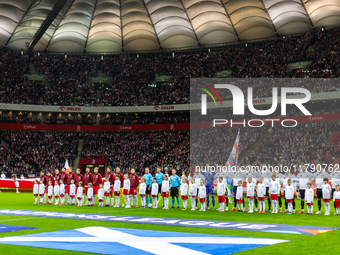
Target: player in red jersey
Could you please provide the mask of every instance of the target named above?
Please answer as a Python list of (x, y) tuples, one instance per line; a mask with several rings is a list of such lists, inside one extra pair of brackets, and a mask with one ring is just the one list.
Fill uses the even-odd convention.
[(48, 179), (43, 170), (41, 170), (40, 173), (40, 181), (43, 181), (44, 186), (45, 184), (45, 189), (43, 201), (44, 203), (46, 200), (46, 196), (48, 183)]
[(93, 199), (92, 203), (95, 204), (96, 199), (96, 195), (98, 194), (99, 185), (102, 184), (102, 177), (100, 173), (98, 173), (98, 167), (95, 167), (94, 169), (93, 180), (92, 185), (93, 183)]
[(84, 182), (84, 177), (81, 173), (81, 170), (78, 168), (76, 171), (75, 177), (75, 181), (76, 187), (79, 187), (79, 183), (82, 182)]
[(131, 171), (131, 173), (129, 177), (130, 183), (130, 195), (131, 207), (133, 207), (133, 198), (135, 199), (135, 203), (136, 203), (135, 207), (138, 207), (137, 190), (139, 183), (139, 178), (137, 174), (135, 173), (135, 169), (132, 168)]
[(72, 172), (72, 168), (70, 166), (68, 169), (68, 174), (66, 174), (66, 175), (65, 192), (67, 196), (67, 204), (70, 204), (70, 197), (69, 192), (70, 194), (70, 188), (71, 180), (75, 180), (75, 173)]
[(50, 180), (52, 183), (53, 188), (55, 184), (55, 179), (51, 173), (52, 172), (47, 171), (46, 176), (47, 174), (47, 180), (49, 184)]
[(64, 168), (62, 168), (61, 173), (59, 175), (59, 180), (62, 180), (65, 186), (66, 180), (66, 169)]
[[(89, 188), (88, 184), (91, 183), (92, 183), (93, 179), (93, 174), (90, 172), (90, 168), (86, 168), (84, 176), (84, 185), (85, 189), (84, 190), (85, 196), (87, 196), (88, 188)], [(86, 202), (86, 205), (88, 205), (88, 202)], [(88, 201), (88, 199), (84, 200), (87, 201)]]
[(54, 176), (55, 182), (59, 183), (60, 178), (60, 174), (58, 169), (55, 169)]
[(125, 174), (121, 173), (121, 170), (118, 166), (116, 169), (116, 175), (119, 175), (120, 178), (119, 178), (121, 182), (121, 186), (120, 193), (122, 201), (122, 204), (125, 204), (125, 199), (123, 193), (123, 187), (124, 179), (124, 175)]
[(110, 187), (111, 202), (111, 206), (113, 206), (114, 197), (113, 192), (113, 183), (115, 179), (115, 176), (112, 171), (111, 167), (107, 167), (107, 170), (104, 176), (104, 178), (109, 177)]

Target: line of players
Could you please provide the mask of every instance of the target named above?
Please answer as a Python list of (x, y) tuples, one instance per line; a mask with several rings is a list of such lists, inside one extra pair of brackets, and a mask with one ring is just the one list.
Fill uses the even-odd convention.
[[(122, 206), (130, 209), (133, 204), (138, 205), (137, 188), (139, 186), (139, 193), (141, 200), (142, 207), (150, 206), (157, 208), (159, 193), (163, 198), (163, 209), (169, 209), (169, 196), (172, 196), (172, 208), (175, 208), (175, 198), (177, 201), (177, 208), (179, 208), (179, 189), (183, 204), (183, 210), (187, 210), (187, 201), (190, 196), (193, 210), (197, 207), (197, 199), (200, 200), (202, 212), (206, 209), (205, 199), (209, 196), (208, 188), (204, 180), (197, 178), (182, 176), (182, 181), (173, 169), (170, 177), (166, 174), (161, 173), (161, 168), (157, 168), (157, 172), (153, 178), (147, 167), (139, 185), (139, 178), (132, 168), (130, 176), (121, 174), (119, 168), (116, 169), (116, 175), (112, 173), (109, 167), (105, 176), (104, 186), (102, 183), (102, 177), (95, 168), (93, 175), (87, 168), (84, 177), (80, 174), (80, 170), (77, 168), (77, 174), (72, 174), (72, 169), (69, 169), (69, 173), (64, 175), (71, 176), (69, 184), (65, 184), (63, 178), (56, 169), (55, 178), (48, 173), (46, 177), (42, 170), (41, 175), (40, 184), (35, 183), (33, 192), (36, 197), (35, 203), (38, 203), (38, 196), (40, 196), (40, 203), (44, 203), (47, 193), (48, 203), (52, 203), (54, 196), (58, 205), (60, 196), (60, 204), (64, 204), (66, 196), (68, 203), (75, 204), (80, 206), (84, 204), (84, 198), (86, 201), (86, 205), (94, 205), (96, 200), (96, 195), (98, 196), (99, 206), (103, 206), (105, 200), (105, 206), (110, 206), (110, 194), (112, 207), (115, 197), (115, 207), (120, 207), (120, 197), (122, 197)], [(256, 212), (259, 204), (259, 213), (265, 213), (265, 199), (268, 199), (269, 213), (271, 210), (271, 201), (273, 206), (272, 213), (277, 213), (279, 205), (282, 213), (281, 188), (282, 183), (284, 188), (283, 196), (285, 200), (285, 207), (289, 214), (295, 212), (295, 202), (294, 198), (296, 190), (292, 183), (293, 179), (298, 180), (299, 186), (299, 192), (301, 199), (301, 211), (298, 213), (304, 213), (304, 204), (306, 200), (308, 214), (313, 214), (313, 209), (314, 191), (311, 187), (311, 179), (302, 177), (298, 178), (292, 176), (291, 178), (287, 177), (277, 180), (275, 174), (269, 178), (260, 177), (260, 179), (248, 177), (246, 190), (249, 207), (248, 208), (249, 213), (254, 212), (254, 201)], [(334, 205), (337, 215), (340, 205), (340, 178), (332, 178), (333, 191), (328, 183), (328, 179), (319, 177), (316, 179), (317, 189), (318, 209), (317, 214), (321, 213), (321, 199), (323, 199), (325, 206), (325, 215), (330, 215), (330, 201), (332, 196), (334, 201)], [(234, 206), (231, 210), (236, 210), (236, 204), (240, 211), (245, 211), (244, 201), (243, 178), (234, 178)], [(218, 201), (220, 205), (219, 211), (228, 210), (227, 190), (224, 178), (220, 177), (218, 180), (217, 189)], [(46, 179), (50, 179), (47, 186), (43, 183)], [(212, 191), (212, 199), (214, 209), (215, 203)], [(65, 174), (65, 168), (61, 171)], [(87, 184), (84, 180), (88, 180)]]

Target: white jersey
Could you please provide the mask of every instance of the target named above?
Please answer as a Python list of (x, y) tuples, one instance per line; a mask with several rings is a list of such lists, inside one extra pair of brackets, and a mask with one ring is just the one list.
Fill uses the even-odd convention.
[(130, 190), (130, 181), (131, 180), (127, 179), (125, 181), (124, 179), (123, 186), (123, 190)]
[(166, 192), (164, 193), (169, 192), (169, 181), (167, 180), (163, 180), (162, 183), (161, 192)]
[(78, 187), (77, 190), (77, 197), (79, 198), (83, 198), (83, 187)]
[(270, 184), (269, 191), (272, 194), (279, 194), (280, 190), (280, 185), (278, 181), (277, 180), (273, 181), (273, 179)]
[(285, 192), (285, 199), (294, 199), (294, 195), (295, 191), (294, 186), (292, 184), (290, 185), (287, 184), (284, 190)]
[(5, 174), (1, 174), (1, 179), (6, 179), (6, 178)]
[(317, 186), (317, 189), (322, 189), (322, 185), (324, 184), (323, 179), (323, 177), (325, 173), (317, 173), (315, 178), (315, 182)]
[(139, 186), (139, 194), (141, 195), (145, 195), (146, 193), (146, 183), (141, 183)]
[(243, 200), (243, 187), (242, 186), (238, 186), (237, 188), (236, 195), (236, 200)]
[(190, 183), (189, 186), (189, 196), (196, 196), (197, 194), (197, 187), (196, 183)]
[(334, 200), (339, 200), (340, 198), (340, 191), (334, 191), (333, 196), (333, 200), (336, 201)]
[(187, 183), (183, 183), (183, 181), (180, 188), (181, 196), (188, 196), (188, 184)]
[(223, 182), (218, 182), (217, 185), (217, 195), (220, 196), (221, 196), (225, 195), (226, 189), (226, 184)]
[(335, 189), (336, 185), (339, 185), (340, 187), (340, 178), (337, 177), (339, 177), (339, 173), (332, 173), (331, 175), (331, 179), (332, 189)]
[(110, 182), (109, 181), (105, 181), (104, 184), (104, 193), (110, 193)]
[(39, 184), (39, 194), (44, 194), (45, 192), (45, 185), (43, 184)]
[(306, 172), (303, 172), (299, 173), (297, 177), (299, 178), (299, 189), (303, 190), (307, 189), (307, 183), (311, 181), (311, 178), (307, 177), (307, 176), (309, 173), (305, 171)]
[(269, 171), (264, 171), (263, 174), (263, 180), (264, 180), (263, 182), (265, 186), (265, 187), (269, 187), (270, 186), (271, 178), (271, 172)]
[(330, 199), (331, 191), (332, 193), (330, 185), (327, 183), (328, 184), (323, 184), (322, 187), (322, 195), (323, 199)]
[(60, 192), (60, 188), (59, 185), (56, 184), (54, 187), (54, 194), (57, 198), (58, 197)]
[(91, 187), (89, 187), (87, 191), (87, 196), (88, 198), (92, 198), (93, 194), (93, 188)]
[(69, 195), (75, 196), (76, 192), (76, 185), (75, 184), (71, 184), (70, 186), (70, 190)]
[(305, 192), (305, 199), (306, 203), (313, 203), (314, 197), (314, 190), (312, 188), (308, 189), (308, 187)]
[(33, 187), (33, 194), (35, 195), (39, 194), (39, 184), (34, 184)]
[(158, 195), (158, 186), (157, 182), (153, 183), (152, 182), (151, 191), (151, 195)]
[(65, 186), (62, 182), (62, 184), (60, 184), (60, 190), (59, 188), (60, 192), (60, 195), (64, 195), (65, 193)]
[(50, 185), (48, 187), (48, 194), (49, 198), (51, 196), (53, 196), (53, 187), (54, 186)]
[(98, 191), (98, 199), (103, 200), (104, 196), (104, 189), (103, 188), (99, 188)]
[(266, 185), (263, 183), (259, 183), (257, 186), (257, 196), (260, 198), (265, 197), (266, 193)]
[(250, 184), (248, 181), (247, 186), (247, 197), (253, 197), (254, 195), (255, 187), (254, 183), (251, 182)]
[(119, 192), (121, 187), (121, 181), (119, 180), (115, 180), (114, 183), (114, 190), (115, 192)]
[(199, 186), (198, 198), (206, 198), (206, 187), (204, 186)]

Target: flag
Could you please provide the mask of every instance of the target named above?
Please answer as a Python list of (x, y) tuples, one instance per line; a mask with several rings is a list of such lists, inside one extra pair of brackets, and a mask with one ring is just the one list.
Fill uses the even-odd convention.
[(69, 168), (69, 164), (67, 158), (64, 166), (65, 169), (68, 169)]
[[(235, 142), (231, 151), (230, 155), (226, 164), (228, 170), (229, 166), (230, 168), (236, 165), (238, 160), (239, 146), (240, 134), (240, 130), (239, 128), (238, 133)], [(233, 185), (232, 180), (231, 178), (227, 178), (228, 199), (229, 203), (232, 203), (232, 199), (233, 199), (232, 195)]]

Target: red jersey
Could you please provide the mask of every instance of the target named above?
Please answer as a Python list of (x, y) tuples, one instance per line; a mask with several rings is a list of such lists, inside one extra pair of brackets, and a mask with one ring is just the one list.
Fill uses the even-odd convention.
[(43, 180), (43, 184), (46, 186), (48, 186), (48, 179), (46, 175), (42, 175), (44, 176), (40, 176), (40, 180)]
[(75, 173), (71, 172), (68, 174), (66, 174), (66, 183), (64, 184), (70, 185), (71, 184), (71, 180), (74, 179), (75, 181)]
[(54, 177), (55, 181), (59, 183), (60, 178), (60, 174), (55, 174)]
[(61, 172), (63, 173), (59, 174), (59, 178), (61, 178), (58, 180), (63, 180), (63, 183), (66, 184), (66, 173), (65, 172)]
[(130, 187), (133, 188), (137, 188), (139, 184), (139, 178), (137, 174), (131, 174), (129, 177), (130, 183)]
[(84, 178), (82, 174), (77, 175), (76, 173), (75, 178), (75, 183), (76, 187), (79, 187), (79, 183), (81, 180), (84, 184)]
[(93, 186), (99, 186), (102, 182), (102, 177), (100, 173), (96, 173), (98, 174), (93, 174)]
[(90, 171), (89, 173), (85, 172), (84, 177), (84, 185), (88, 185), (88, 183), (92, 183), (93, 181), (93, 175)]
[(111, 185), (113, 185), (115, 177), (113, 173), (111, 172), (107, 173), (104, 175), (105, 180), (108, 175), (110, 184)]
[(56, 185), (55, 184), (55, 180), (53, 176), (51, 175), (49, 176), (47, 176), (46, 175), (48, 184), (51, 180), (52, 182), (52, 186)]

